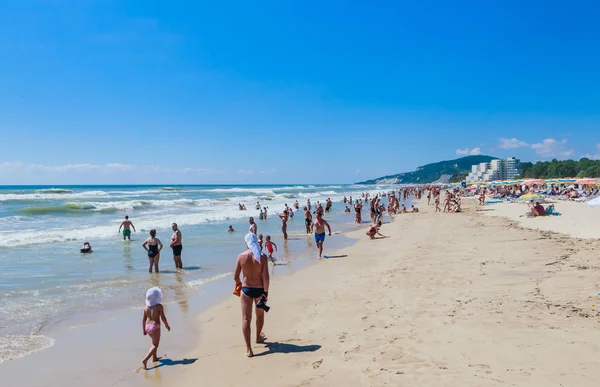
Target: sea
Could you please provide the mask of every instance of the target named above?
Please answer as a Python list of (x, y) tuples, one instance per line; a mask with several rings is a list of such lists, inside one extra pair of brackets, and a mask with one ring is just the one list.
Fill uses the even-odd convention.
[[(0, 309), (0, 363), (30, 354), (52, 345), (57, 335), (67, 330), (101, 322), (102, 316), (143, 306), (145, 291), (151, 286), (161, 286), (165, 300), (175, 301), (202, 295), (203, 285), (231, 277), (237, 255), (245, 249), (244, 237), (248, 230), (248, 216), (254, 216), (260, 234), (270, 235), (280, 249), (276, 254), (283, 275), (308, 263), (307, 257), (317, 258), (313, 237), (306, 236), (302, 208), (310, 200), (313, 205), (329, 198), (334, 202), (332, 213), (325, 216), (336, 234), (327, 240), (325, 248), (343, 247), (353, 242), (343, 234), (361, 227), (353, 223), (354, 213), (344, 213), (343, 197), (360, 198), (363, 192), (376, 193), (390, 190), (391, 186), (337, 185), (264, 185), (230, 186), (218, 185), (128, 186), (0, 186), (0, 295), (3, 303)], [(142, 245), (150, 229), (157, 229), (157, 236), (166, 246), (161, 255), (159, 274), (148, 274), (148, 258)], [(176, 271), (168, 245), (172, 232), (170, 228), (173, 221), (178, 224), (183, 236), (183, 271)], [(301, 209), (288, 223), (289, 240), (284, 243), (277, 212), (282, 212), (286, 204), (291, 207), (297, 199)], [(130, 241), (124, 241), (117, 231), (126, 214), (137, 228)], [(260, 221), (256, 203), (268, 208), (268, 218)], [(80, 249), (85, 241), (93, 246), (93, 254), (81, 254)], [(246, 205), (247, 211), (239, 211), (239, 203)], [(230, 224), (236, 232), (226, 232)]]

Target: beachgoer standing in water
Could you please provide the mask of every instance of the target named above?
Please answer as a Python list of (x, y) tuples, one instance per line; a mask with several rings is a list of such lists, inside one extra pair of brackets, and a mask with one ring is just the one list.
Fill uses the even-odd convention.
[[(264, 324), (264, 315), (265, 311), (261, 308), (253, 307), (258, 301), (267, 302), (270, 279), (268, 269), (268, 257), (262, 253), (258, 245), (257, 238), (255, 234), (250, 233), (245, 236), (245, 241), (249, 249), (238, 256), (236, 266), (234, 277), (236, 286), (241, 285), (241, 307), (243, 320), (242, 325), (243, 334), (246, 346), (246, 356), (250, 357), (254, 356), (251, 344), (251, 332), (252, 308), (256, 310), (256, 343), (260, 343), (264, 341), (265, 337), (262, 331)], [(242, 273), (244, 280), (239, 280)]]
[(331, 228), (328, 222), (321, 217), (323, 216), (322, 212), (316, 212), (316, 219), (313, 221), (312, 226), (314, 233), (316, 243), (319, 250), (319, 258), (322, 258), (323, 245), (325, 238), (325, 227), (329, 228), (328, 229), (329, 236), (331, 236)]
[[(249, 231), (254, 234), (257, 234), (257, 226), (255, 222), (253, 217), (249, 217), (249, 225), (250, 223)], [(266, 220), (266, 215), (265, 218)]]
[(168, 331), (170, 331), (170, 327), (164, 313), (164, 309), (161, 303), (162, 297), (162, 292), (160, 288), (155, 287), (149, 289), (146, 294), (146, 307), (144, 308), (142, 324), (143, 331), (143, 335), (149, 335), (152, 342), (149, 352), (142, 362), (144, 370), (147, 370), (147, 363), (152, 356), (153, 363), (158, 361), (162, 358), (157, 356), (157, 351), (160, 343), (161, 331), (161, 327), (160, 325), (161, 319)]
[(159, 272), (158, 265), (160, 257), (160, 251), (162, 250), (163, 246), (162, 242), (156, 237), (156, 230), (152, 229), (150, 232), (150, 237), (146, 239), (142, 245), (143, 248), (147, 251), (149, 260), (149, 273), (153, 273), (152, 272), (153, 265), (155, 270), (155, 274)]
[(123, 237), (123, 240), (126, 240), (127, 237), (130, 241), (131, 239), (131, 229), (129, 228), (133, 228), (133, 231), (136, 232), (135, 226), (133, 224), (129, 219), (130, 218), (126, 215), (124, 220), (121, 224), (119, 228), (119, 234), (121, 231), (121, 229), (123, 229), (122, 233)]
[(285, 209), (283, 212), (283, 214), (277, 214), (280, 218), (282, 223), (281, 227), (283, 234), (284, 240), (286, 240), (288, 239), (287, 230), (287, 222), (289, 218), (287, 209), (286, 211)]
[(172, 225), (173, 234), (171, 240), (170, 246), (173, 251), (173, 258), (177, 269), (183, 269), (182, 261), (181, 257), (182, 247), (182, 236), (181, 232), (178, 228), (178, 224), (174, 223)]

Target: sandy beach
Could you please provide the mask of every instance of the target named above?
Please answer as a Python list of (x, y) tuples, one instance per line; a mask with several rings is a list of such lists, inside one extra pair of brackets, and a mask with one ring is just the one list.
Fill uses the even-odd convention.
[[(370, 241), (359, 231), (354, 236), (361, 239), (355, 246), (335, 253), (338, 258), (330, 258), (284, 279), (276, 279), (270, 289), (270, 309), (265, 328), (267, 343), (255, 345), (256, 358), (246, 359), (240, 327), (239, 301), (235, 296), (200, 315), (197, 320), (201, 333), (197, 347), (183, 358), (199, 360), (192, 364), (159, 368), (137, 375), (141, 385), (214, 386), (333, 386), (490, 386), (503, 385), (526, 386), (593, 386), (600, 376), (596, 355), (600, 347), (597, 333), (600, 304), (596, 305), (600, 283), (600, 265), (596, 264), (600, 243), (597, 239), (577, 239), (564, 234), (523, 228), (517, 221), (482, 215), (487, 212), (467, 208), (463, 214), (433, 214), (422, 204), (422, 213), (397, 216), (394, 223), (385, 225), (382, 231), (391, 238)], [(567, 203), (569, 207), (586, 209), (583, 204)], [(168, 335), (162, 348), (168, 352)], [(131, 384), (131, 379), (121, 385)]]
[[(589, 222), (590, 210), (584, 203), (559, 203), (556, 208), (564, 215), (541, 220), (518, 217), (527, 207), (516, 203), (474, 207), (471, 200), (465, 199), (463, 214), (432, 213), (433, 207), (420, 203), (421, 213), (397, 215), (392, 223), (385, 224), (381, 231), (388, 239), (369, 240), (361, 230), (348, 234), (359, 240), (353, 246), (336, 251), (325, 249), (328, 258), (286, 276), (275, 276), (271, 284), (269, 304), (272, 308), (265, 321), (266, 343), (254, 345), (255, 358), (246, 358), (242, 335), (239, 299), (231, 295), (198, 315), (172, 319), (173, 332), (164, 334), (159, 354), (168, 354), (166, 360), (148, 371), (133, 372), (147, 349), (148, 339), (139, 334), (138, 313), (112, 323), (123, 347), (95, 345), (95, 352), (78, 352), (87, 364), (96, 364), (95, 368), (73, 369), (67, 360), (53, 361), (52, 352), (43, 351), (26, 362), (17, 362), (4, 375), (9, 385), (45, 385), (43, 381), (76, 380), (90, 386), (265, 386), (499, 386), (594, 386), (600, 374), (596, 355), (600, 347), (597, 331), (600, 312), (598, 293), (600, 289), (599, 240), (578, 238), (579, 224), (588, 226), (585, 236), (600, 235), (599, 224)], [(85, 351), (83, 343), (102, 336), (104, 327), (98, 326), (80, 332), (72, 341), (80, 342), (77, 351)], [(18, 375), (36, 366), (39, 376), (24, 384)], [(187, 333), (195, 341), (182, 345)], [(536, 220), (539, 230), (528, 228)], [(166, 303), (167, 313), (173, 314), (172, 306)], [(118, 358), (118, 367), (109, 366)]]

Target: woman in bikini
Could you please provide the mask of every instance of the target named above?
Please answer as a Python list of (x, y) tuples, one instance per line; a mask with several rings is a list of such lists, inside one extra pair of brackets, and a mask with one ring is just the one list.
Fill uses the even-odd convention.
[(158, 362), (161, 358), (157, 356), (157, 351), (160, 343), (161, 331), (161, 327), (160, 325), (161, 319), (168, 331), (170, 331), (170, 327), (164, 313), (164, 309), (161, 303), (162, 297), (162, 292), (160, 288), (155, 287), (149, 289), (146, 294), (146, 307), (144, 308), (142, 324), (143, 334), (150, 336), (152, 344), (148, 353), (142, 362), (144, 369), (147, 369), (147, 363), (151, 357), (153, 362)]
[(152, 269), (153, 265), (156, 273), (159, 273), (158, 265), (160, 257), (160, 251), (162, 250), (163, 246), (162, 242), (156, 237), (156, 230), (152, 229), (150, 232), (150, 237), (145, 240), (142, 246), (147, 252), (149, 260), (149, 273), (152, 273)]
[(281, 228), (283, 233), (284, 239), (285, 240), (289, 239), (288, 238), (287, 233), (287, 228), (288, 214), (287, 210), (284, 210), (283, 214), (278, 214), (282, 222), (282, 224)]

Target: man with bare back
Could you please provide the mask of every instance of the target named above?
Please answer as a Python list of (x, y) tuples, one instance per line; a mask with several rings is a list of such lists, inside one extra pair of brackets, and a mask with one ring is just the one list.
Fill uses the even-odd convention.
[[(246, 353), (247, 357), (254, 357), (251, 344), (251, 331), (252, 311), (253, 307), (260, 301), (266, 303), (268, 299), (268, 292), (270, 283), (270, 279), (268, 269), (268, 257), (262, 253), (259, 247), (257, 236), (250, 232), (245, 239), (249, 249), (238, 256), (234, 277), (237, 286), (241, 284), (241, 292), (240, 292), (242, 316), (242, 329), (246, 347)], [(255, 306), (256, 314), (256, 343), (260, 343), (264, 341), (265, 337), (262, 331), (264, 324), (264, 316), (265, 310)], [(243, 279), (239, 280), (242, 273)]]
[(124, 220), (121, 224), (119, 228), (119, 232), (120, 234), (122, 228), (123, 230), (123, 240), (129, 239), (129, 242), (131, 239), (131, 229), (132, 227), (134, 232), (136, 232), (135, 227), (131, 221), (130, 221), (128, 216), (126, 215)]

